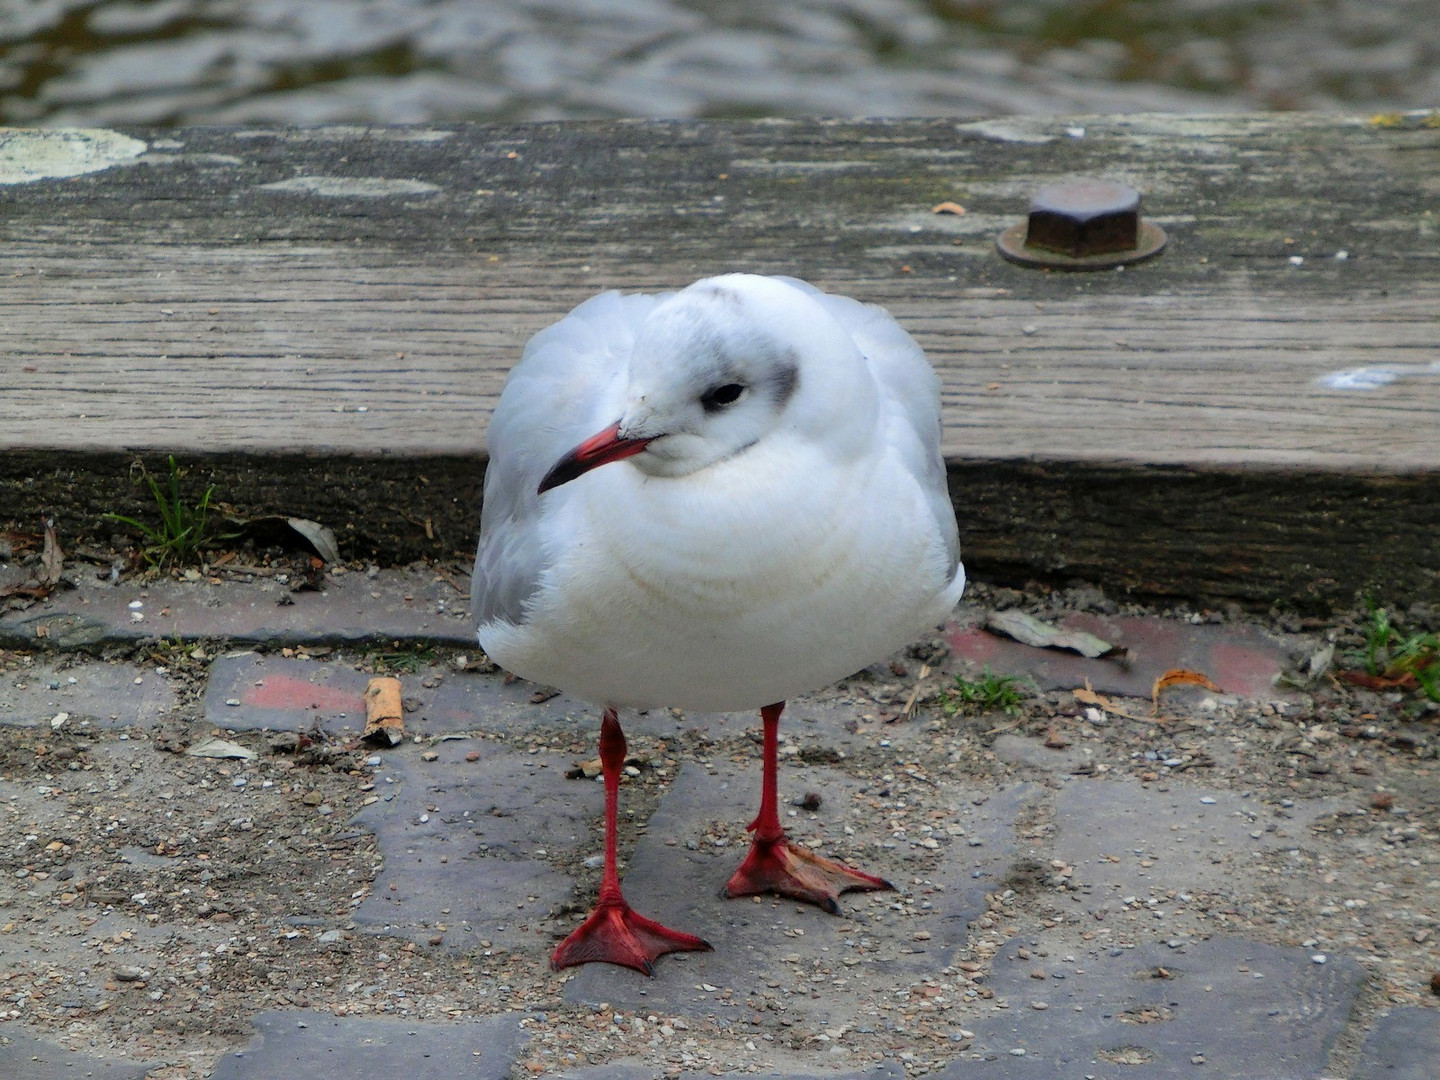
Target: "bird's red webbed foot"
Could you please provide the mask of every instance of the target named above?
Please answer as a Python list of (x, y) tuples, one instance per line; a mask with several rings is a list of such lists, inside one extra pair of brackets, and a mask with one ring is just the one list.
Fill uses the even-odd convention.
[(649, 975), (653, 974), (653, 961), (666, 953), (684, 951), (708, 951), (712, 947), (699, 937), (669, 928), (635, 912), (622, 897), (601, 899), (586, 920), (557, 947), (551, 958), (551, 965), (555, 970), (590, 962), (605, 962), (628, 967)]
[(808, 849), (793, 843), (783, 834), (774, 838), (755, 837), (750, 852), (726, 885), (724, 892), (729, 898), (769, 892), (815, 904), (831, 914), (840, 914), (838, 895), (848, 891), (892, 890), (894, 886), (884, 879), (855, 869), (845, 864), (819, 856)]
[(764, 726), (762, 797), (760, 811), (747, 828), (754, 834), (751, 850), (722, 891), (726, 897), (736, 897), (771, 892), (815, 904), (831, 914), (840, 914), (838, 895), (848, 891), (892, 890), (894, 886), (884, 879), (820, 856), (788, 840), (779, 822), (777, 790), (778, 722), (784, 706), (783, 701), (760, 710)]
[(550, 963), (555, 970), (590, 962), (605, 962), (629, 967), (651, 976), (654, 961), (663, 954), (680, 951), (707, 951), (712, 947), (700, 937), (671, 929), (633, 911), (622, 895), (617, 866), (618, 782), (628, 748), (614, 708), (607, 708), (602, 719), (599, 746), (605, 790), (605, 841), (602, 878), (598, 900), (590, 915), (553, 952)]

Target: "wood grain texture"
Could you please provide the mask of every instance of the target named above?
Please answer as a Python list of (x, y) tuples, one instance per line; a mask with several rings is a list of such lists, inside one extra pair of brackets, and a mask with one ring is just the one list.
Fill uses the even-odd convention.
[[(729, 269), (789, 273), (887, 307), (924, 345), (943, 377), (947, 452), (971, 565), (1007, 579), (1079, 575), (1140, 593), (1342, 600), (1376, 580), (1431, 596), (1440, 574), (1431, 517), (1440, 458), (1440, 221), (1440, 131), (1424, 117), (1393, 120), (1277, 115), (946, 121), (621, 122), (457, 128), (130, 131), (151, 146), (136, 162), (91, 175), (6, 188), (0, 247), (0, 521), (26, 518), (47, 489), (37, 462), (64, 462), (71, 475), (139, 453), (204, 456), (236, 502), (264, 498), (360, 521), (364, 474), (429, 460), (430, 487), (409, 508), (433, 535), (356, 538), (357, 549), (395, 557), (466, 547), (476, 508), (465, 461), (479, 473), (486, 419), (526, 337), (599, 289), (667, 289)], [(1134, 184), (1173, 239), (1159, 259), (1121, 271), (1062, 275), (1014, 266), (995, 255), (992, 237), (1024, 212), (1030, 191), (1066, 175), (1102, 175)], [(350, 503), (315, 484), (272, 485), (261, 475), (297, 459), (324, 463), (355, 492)], [(1391, 384), (1367, 392), (1325, 389), (1321, 377), (1359, 367), (1394, 372)], [(108, 506), (72, 504), (82, 532)], [(943, 200), (963, 204), (964, 216), (930, 213)]]

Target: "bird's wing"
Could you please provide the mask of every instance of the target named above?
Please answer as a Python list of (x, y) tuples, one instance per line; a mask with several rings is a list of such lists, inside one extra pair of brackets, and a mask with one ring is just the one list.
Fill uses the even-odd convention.
[(609, 291), (588, 300), (532, 338), (508, 378), (487, 432), (488, 461), (484, 485), (480, 539), (472, 582), (471, 613), (479, 626), (498, 619), (518, 625), (523, 620), (526, 601), (534, 594), (547, 559), (540, 537), (538, 484), (559, 458), (618, 417), (628, 359), (638, 328), (650, 310), (669, 294), (627, 295)]
[(960, 556), (958, 530), (941, 451), (941, 404), (939, 379), (921, 348), (884, 308), (820, 291), (808, 283), (787, 277), (779, 279), (813, 296), (848, 331), (868, 363), (882, 402), (889, 440), (921, 484), (937, 526), (946, 543), (952, 576), (958, 567)]

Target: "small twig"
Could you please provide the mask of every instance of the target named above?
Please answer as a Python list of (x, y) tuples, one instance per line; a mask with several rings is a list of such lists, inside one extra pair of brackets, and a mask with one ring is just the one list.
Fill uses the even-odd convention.
[(916, 708), (923, 681), (933, 671), (928, 664), (922, 664), (921, 669), (914, 684), (900, 713), (886, 720), (887, 724), (906, 722), (912, 719)]

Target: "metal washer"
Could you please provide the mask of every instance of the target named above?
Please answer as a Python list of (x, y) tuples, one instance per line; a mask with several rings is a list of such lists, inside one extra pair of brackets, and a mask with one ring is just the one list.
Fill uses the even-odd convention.
[(1159, 226), (1147, 221), (1140, 222), (1138, 227), (1137, 246), (1129, 250), (1103, 253), (1089, 256), (1073, 257), (1039, 248), (1030, 248), (1025, 245), (1028, 229), (1028, 221), (1021, 221), (1002, 232), (996, 239), (997, 250), (1008, 260), (1024, 266), (1080, 271), (1105, 269), (1137, 262), (1153, 257), (1163, 249), (1168, 241), (1167, 235)]

